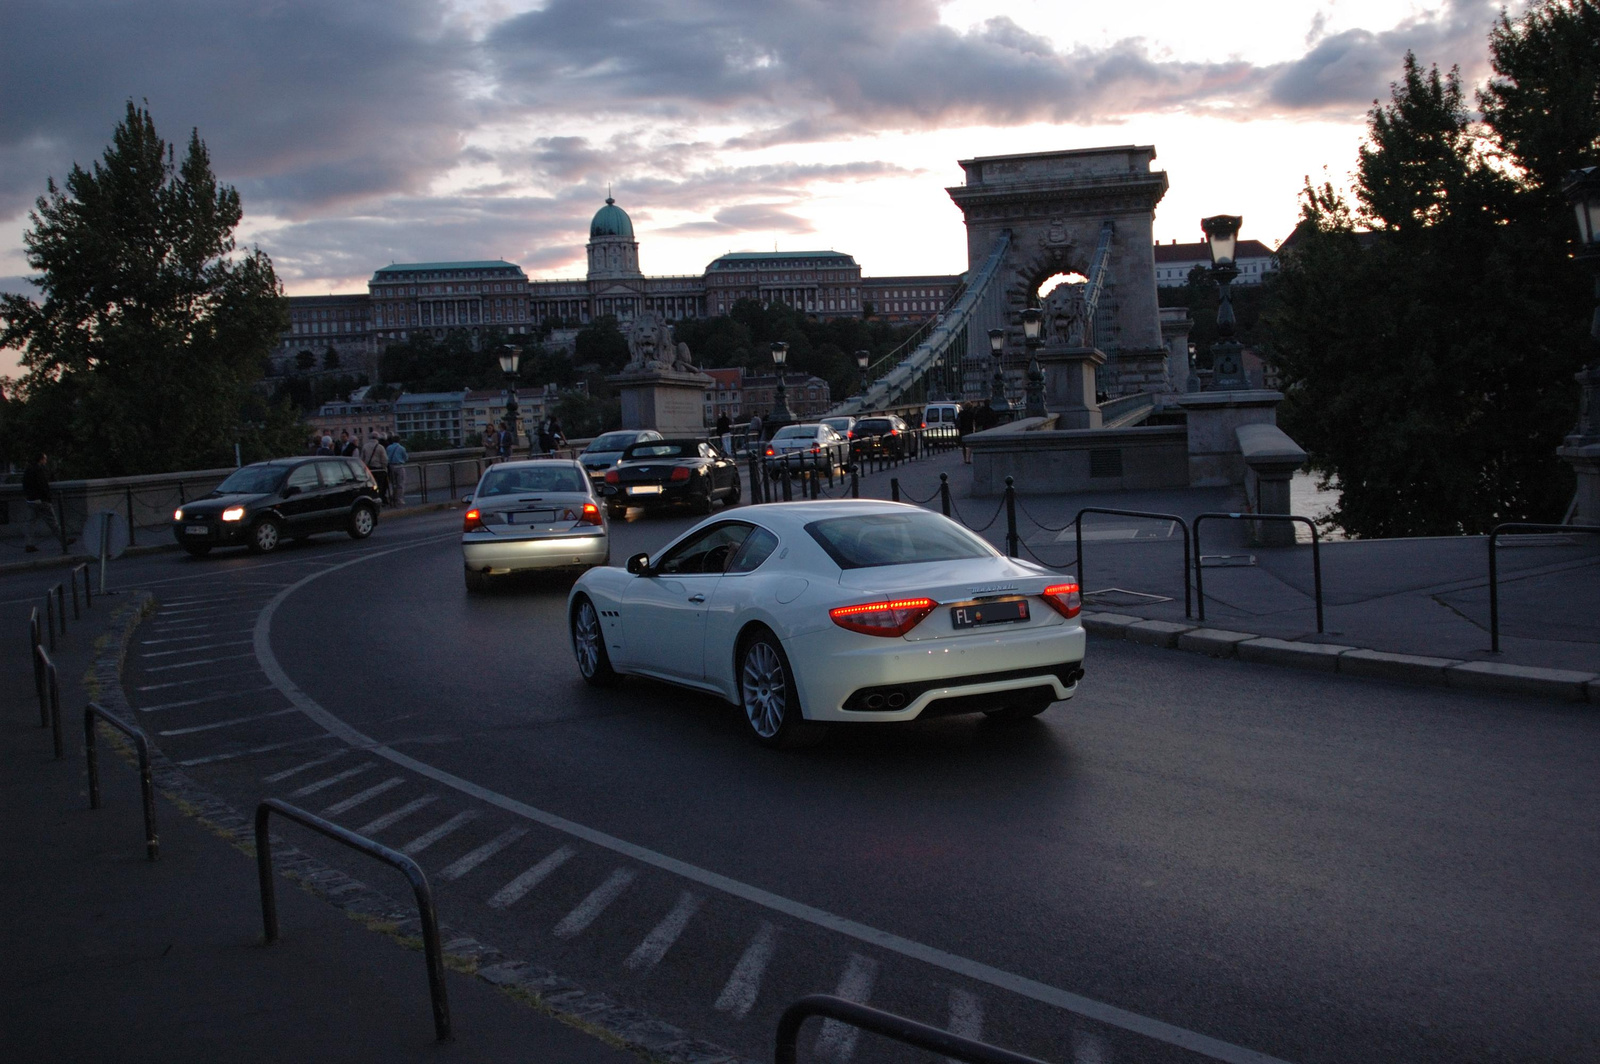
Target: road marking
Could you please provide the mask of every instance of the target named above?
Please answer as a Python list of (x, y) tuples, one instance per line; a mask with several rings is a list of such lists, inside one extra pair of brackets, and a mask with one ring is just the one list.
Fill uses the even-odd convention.
[(953, 1034), (975, 1041), (982, 1041), (984, 1017), (982, 1001), (974, 994), (962, 988), (952, 988), (949, 993), (949, 1018), (947, 1029)]
[(940, 969), (1126, 1031), (1230, 1064), (1287, 1064), (1284, 1060), (1109, 1004), (844, 917), (622, 839), (514, 799), (377, 742), (324, 708), (296, 685), (277, 661), (270, 639), (272, 618), (287, 598), (312, 581), (351, 566), (456, 536), (450, 533), (358, 557), (304, 577), (280, 591), (258, 615), (254, 634), (257, 660), (271, 682), (312, 720), (334, 737), (459, 792), (591, 844), (798, 920)]
[(775, 925), (763, 920), (756, 934), (736, 965), (714, 1005), (717, 1010), (731, 1013), (736, 1018), (744, 1018), (750, 1011), (758, 997), (762, 980), (775, 951), (778, 931)]
[(242, 653), (211, 658), (151, 667), (147, 667), (144, 671), (148, 673), (162, 672), (195, 667), (216, 663), (254, 657), (253, 652)]
[(359, 834), (372, 834), (387, 828), (437, 800), (437, 795), (425, 795), (379, 817), (357, 829)]
[(184, 686), (199, 683), (207, 683), (247, 677), (255, 678), (255, 669), (244, 672), (214, 676), (209, 676), (137, 686), (135, 690), (142, 692), (158, 690), (179, 686)]
[(138, 655), (142, 659), (149, 659), (170, 656), (176, 654), (207, 650), (233, 646), (250, 645), (253, 640), (246, 639), (242, 640), (215, 643), (156, 652), (145, 652)]
[(468, 810), (458, 814), (443, 823), (406, 844), (401, 848), (401, 852), (408, 856), (413, 856), (425, 850), (436, 842), (450, 835), (482, 814), (474, 810)]
[(292, 708), (243, 717), (234, 718), (218, 722), (201, 725), (164, 730), (157, 733), (162, 736), (174, 736), (204, 732), (296, 713), (298, 709)]
[(625, 961), (625, 966), (631, 970), (647, 970), (656, 966), (681, 934), (687, 924), (701, 906), (704, 899), (689, 891), (682, 891), (676, 905), (667, 915), (646, 937)]
[(447, 880), (456, 880), (470, 872), (486, 860), (529, 833), (527, 828), (513, 827), (503, 832), (495, 838), (471, 851), (439, 872), (438, 877)]
[(309, 769), (334, 761), (347, 755), (348, 750), (342, 749), (334, 753), (306, 762), (294, 767), (263, 777), (263, 782), (273, 783), (282, 781)]
[[(172, 637), (157, 639), (141, 640), (141, 645), (155, 645), (176, 642), (187, 642), (200, 639), (214, 638), (218, 635), (237, 634), (236, 633), (210, 633), (197, 635)], [(249, 629), (239, 629), (238, 635), (249, 631)]]
[[(834, 992), (837, 997), (864, 1005), (870, 997), (879, 967), (876, 961), (857, 953), (851, 953)], [(814, 1048), (817, 1056), (843, 1062), (849, 1061), (853, 1055), (859, 1036), (859, 1028), (830, 1019), (823, 1021)]]
[(215, 623), (214, 621), (163, 622), (157, 621), (152, 623), (152, 629), (169, 630), (183, 630), (204, 629), (212, 627)]
[(535, 886), (577, 853), (573, 848), (563, 845), (508, 883), (487, 900), (486, 904), (493, 909), (504, 909), (514, 904), (524, 896)]
[(187, 614), (203, 612), (212, 612), (226, 607), (222, 605), (207, 605), (176, 609), (164, 608), (159, 612), (163, 618)]
[(582, 932), (611, 904), (623, 893), (636, 877), (637, 873), (631, 869), (620, 868), (613, 871), (603, 883), (597, 887), (556, 925), (552, 933), (559, 938), (571, 938)]
[(248, 749), (187, 759), (176, 762), (179, 766), (188, 767), (231, 760), (323, 741), (326, 736), (313, 736), (300, 739), (264, 745)]
[(322, 811), (324, 816), (337, 816), (405, 783), (405, 777), (393, 777), (326, 808)]
[(268, 686), (226, 692), (179, 701), (140, 707), (134, 707), (137, 711), (145, 713), (191, 706), (209, 702), (236, 698), (240, 695), (276, 691), (276, 687)]
[(302, 787), (292, 792), (290, 797), (303, 797), (320, 791), (366, 772), (378, 766), (375, 762), (366, 762), (360, 765), (332, 776)]

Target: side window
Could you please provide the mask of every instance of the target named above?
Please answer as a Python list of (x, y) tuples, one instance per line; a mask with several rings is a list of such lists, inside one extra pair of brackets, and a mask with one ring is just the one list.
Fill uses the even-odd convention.
[(346, 459), (343, 464), (346, 472), (346, 480), (358, 483), (364, 483), (367, 479), (367, 472), (363, 464), (357, 459)]
[(660, 575), (720, 574), (753, 527), (742, 523), (730, 522), (715, 526), (671, 549), (655, 567)]
[(344, 461), (326, 461), (317, 464), (321, 477), (323, 487), (337, 487), (348, 483), (351, 478), (351, 474)]
[(767, 529), (757, 527), (752, 530), (731, 562), (724, 571), (728, 573), (743, 573), (755, 570), (769, 557), (779, 543), (777, 537)]
[(285, 484), (286, 488), (299, 488), (301, 492), (310, 492), (318, 489), (319, 483), (317, 467), (323, 463), (310, 463), (295, 468), (290, 473)]

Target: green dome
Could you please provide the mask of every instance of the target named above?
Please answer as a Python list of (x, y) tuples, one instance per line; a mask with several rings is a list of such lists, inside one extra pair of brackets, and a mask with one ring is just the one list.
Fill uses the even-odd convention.
[(616, 206), (614, 199), (607, 197), (605, 204), (594, 216), (591, 223), (590, 234), (591, 238), (605, 236), (617, 236), (633, 239), (634, 235), (631, 220), (626, 212)]

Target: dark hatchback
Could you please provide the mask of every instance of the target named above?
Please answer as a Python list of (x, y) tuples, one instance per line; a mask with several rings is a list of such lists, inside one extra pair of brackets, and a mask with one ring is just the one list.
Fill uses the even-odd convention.
[(257, 463), (239, 468), (208, 495), (186, 503), (173, 514), (173, 533), (178, 544), (192, 555), (204, 555), (215, 547), (242, 545), (257, 553), (272, 552), (286, 539), (301, 540), (319, 532), (342, 531), (359, 540), (371, 534), (377, 523), (380, 498), (375, 480), (365, 465), (355, 458), (307, 457)]
[(853, 429), (852, 445), (857, 454), (899, 458), (916, 456), (919, 450), (917, 437), (902, 418), (892, 415), (876, 415), (858, 419)]
[(696, 439), (659, 439), (632, 444), (624, 451), (618, 465), (606, 471), (604, 492), (611, 516), (621, 516), (629, 506), (651, 507), (686, 505), (701, 513), (710, 513), (716, 500), (721, 499), (729, 506), (739, 504), (742, 491), (738, 464), (715, 443)]

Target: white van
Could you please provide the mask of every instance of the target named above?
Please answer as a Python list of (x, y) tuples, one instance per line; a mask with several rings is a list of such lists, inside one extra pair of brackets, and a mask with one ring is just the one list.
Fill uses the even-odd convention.
[(925, 406), (922, 418), (922, 427), (927, 434), (935, 436), (954, 436), (958, 434), (957, 420), (962, 404), (955, 402), (930, 402)]

